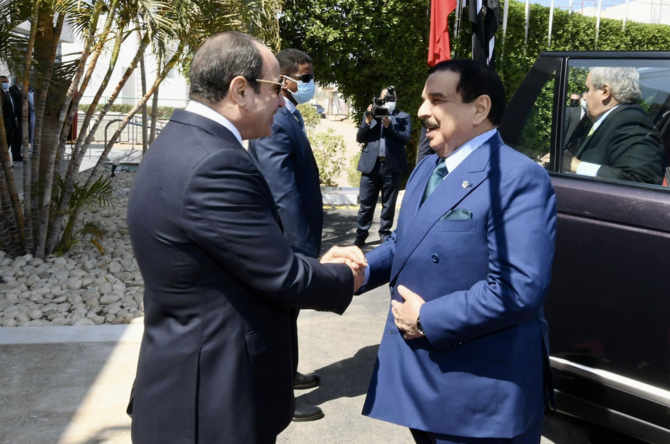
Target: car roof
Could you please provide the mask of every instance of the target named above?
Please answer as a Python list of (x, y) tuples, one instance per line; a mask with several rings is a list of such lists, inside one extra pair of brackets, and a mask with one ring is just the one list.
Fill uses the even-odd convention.
[(568, 58), (601, 59), (670, 59), (670, 51), (558, 51), (554, 52), (550, 51), (545, 51), (540, 54), (540, 57)]

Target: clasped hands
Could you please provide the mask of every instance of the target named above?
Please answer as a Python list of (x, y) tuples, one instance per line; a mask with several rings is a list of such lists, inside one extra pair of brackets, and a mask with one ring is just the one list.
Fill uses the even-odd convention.
[(320, 258), (320, 262), (324, 264), (335, 263), (347, 264), (351, 268), (354, 278), (354, 292), (358, 290), (363, 284), (365, 277), (365, 272), (364, 268), (368, 265), (366, 259), (361, 249), (355, 246), (347, 247), (336, 247), (331, 248), (325, 255)]
[[(562, 171), (576, 173), (578, 168), (581, 161), (575, 157), (573, 153), (566, 149), (563, 152), (563, 156)], [(549, 164), (551, 159), (551, 153), (548, 153), (540, 159), (540, 163), (543, 167)]]

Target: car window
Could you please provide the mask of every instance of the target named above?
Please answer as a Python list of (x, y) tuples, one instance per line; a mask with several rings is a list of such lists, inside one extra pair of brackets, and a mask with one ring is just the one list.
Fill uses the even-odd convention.
[(660, 186), (667, 185), (670, 174), (668, 160), (670, 149), (670, 62), (659, 60), (596, 60), (570, 59), (568, 70), (561, 142), (560, 172), (598, 179), (618, 180)]

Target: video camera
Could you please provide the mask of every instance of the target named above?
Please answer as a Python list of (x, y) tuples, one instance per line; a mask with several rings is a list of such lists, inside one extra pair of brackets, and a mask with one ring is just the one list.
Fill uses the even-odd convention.
[[(383, 98), (373, 97), (372, 108), (371, 114), (372, 114), (374, 118), (381, 118), (388, 117), (392, 113), (395, 108), (396, 97), (395, 90), (394, 86), (388, 86), (386, 96)], [(390, 107), (387, 105), (392, 103), (394, 104)], [(370, 114), (370, 112), (366, 112), (366, 116)]]

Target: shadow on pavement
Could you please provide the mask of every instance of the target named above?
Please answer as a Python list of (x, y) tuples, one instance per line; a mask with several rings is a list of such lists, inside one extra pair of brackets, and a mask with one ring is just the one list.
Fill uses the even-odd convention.
[(354, 356), (315, 370), (315, 373), (321, 377), (321, 386), (317, 389), (299, 397), (299, 399), (311, 405), (320, 405), (335, 399), (356, 397), (367, 393), (368, 386), (378, 351), (380, 345), (372, 345), (359, 349)]

